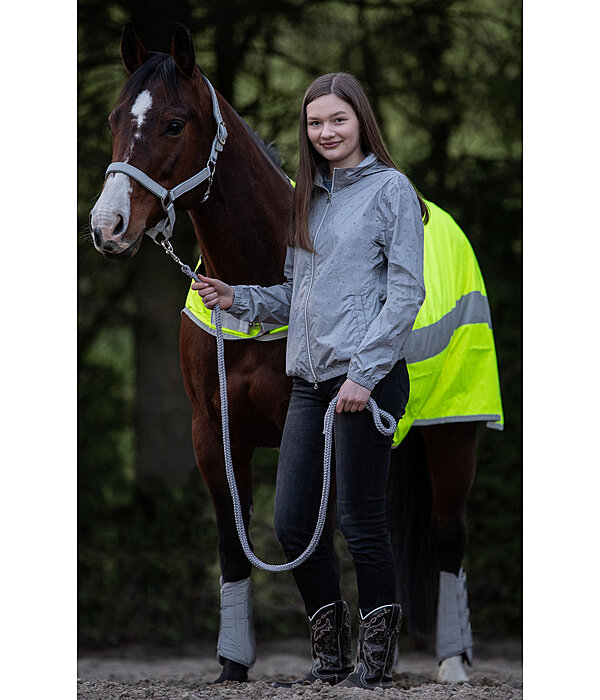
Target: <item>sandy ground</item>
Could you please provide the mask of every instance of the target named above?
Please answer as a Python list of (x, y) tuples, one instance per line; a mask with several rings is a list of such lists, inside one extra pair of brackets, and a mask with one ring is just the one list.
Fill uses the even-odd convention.
[(257, 660), (249, 675), (249, 683), (210, 684), (221, 672), (215, 656), (214, 646), (209, 645), (181, 650), (177, 653), (137, 648), (129, 648), (100, 653), (82, 653), (78, 661), (78, 700), (215, 700), (273, 698), (278, 700), (359, 698), (367, 696), (419, 700), (506, 700), (523, 698), (521, 644), (516, 642), (475, 643), (476, 657), (470, 671), (471, 679), (467, 684), (443, 685), (435, 683), (436, 665), (432, 655), (414, 651), (402, 654), (394, 673), (394, 688), (383, 690), (367, 691), (332, 687), (318, 683), (311, 686), (295, 686), (291, 689), (273, 688), (270, 684), (273, 680), (294, 678), (306, 671), (310, 664), (307, 640), (291, 639), (258, 646)]

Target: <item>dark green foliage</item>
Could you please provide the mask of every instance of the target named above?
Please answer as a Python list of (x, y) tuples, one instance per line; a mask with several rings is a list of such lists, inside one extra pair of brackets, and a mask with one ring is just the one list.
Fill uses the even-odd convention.
[(469, 534), (467, 553), (464, 566), (469, 578), (470, 605), (474, 633), (502, 636), (520, 636), (522, 621), (522, 541), (520, 535), (522, 528), (522, 475), (511, 460), (501, 463), (493, 457), (501, 449), (502, 441), (519, 438), (520, 433), (509, 424), (505, 434), (488, 431), (481, 443), (478, 455), (478, 472), (470, 499), (468, 512)]
[[(127, 401), (123, 398), (118, 374), (110, 369), (98, 365), (84, 367), (80, 373), (79, 450), (79, 627), (80, 641), (86, 645), (140, 641), (166, 643), (192, 639), (214, 631), (218, 618), (218, 573), (216, 569), (216, 533), (212, 503), (198, 473), (194, 473), (187, 483), (171, 486), (156, 478), (140, 481), (126, 475), (119, 449), (128, 410)], [(85, 398), (94, 396), (93, 410), (86, 410)]]
[[(173, 643), (216, 637), (218, 621), (217, 537), (211, 500), (191, 459), (188, 406), (176, 368), (177, 318), (186, 292), (175, 268), (148, 243), (133, 261), (111, 264), (95, 252), (86, 233), (88, 213), (99, 191), (112, 148), (106, 120), (126, 77), (119, 55), (120, 30), (132, 18), (147, 49), (168, 50), (173, 20), (184, 22), (194, 34), (198, 62), (217, 88), (266, 142), (275, 141), (287, 173), (292, 177), (297, 159), (297, 113), (304, 88), (320, 73), (345, 69), (357, 75), (369, 94), (390, 151), (424, 195), (450, 212), (468, 235), (479, 260), (491, 304), (506, 422), (505, 433), (481, 430), (477, 475), (469, 505), (469, 542), (466, 558), (474, 634), (521, 634), (522, 365), (521, 354), (522, 243), (521, 204), (521, 5), (511, 0), (307, 0), (175, 0), (119, 0), (113, 3), (83, 0), (79, 4), (78, 260), (79, 268), (79, 630), (82, 645), (101, 645), (125, 642)], [(303, 608), (290, 574), (253, 573), (257, 637), (308, 633)], [(272, 533), (273, 489), (277, 451), (260, 449), (254, 457), (254, 518), (252, 536), (258, 556), (268, 561), (284, 560)], [(167, 441), (145, 421), (139, 397), (177, 417), (182, 430)], [(351, 603), (356, 600), (353, 566), (340, 538), (340, 563), (343, 591)], [(197, 254), (184, 216), (177, 222), (177, 251), (192, 265)], [(159, 479), (142, 454), (158, 454), (157, 464), (175, 463), (168, 479)]]
[[(168, 487), (158, 478), (142, 484), (132, 484), (122, 495), (123, 504), (110, 506), (105, 502), (97, 505), (92, 534), (81, 538), (79, 564), (80, 596), (79, 638), (84, 645), (146, 641), (159, 644), (182, 642), (213, 634), (218, 624), (218, 573), (215, 568), (216, 533), (210, 500), (198, 474), (188, 484)], [(80, 520), (82, 527), (86, 526), (86, 515), (82, 514)]]

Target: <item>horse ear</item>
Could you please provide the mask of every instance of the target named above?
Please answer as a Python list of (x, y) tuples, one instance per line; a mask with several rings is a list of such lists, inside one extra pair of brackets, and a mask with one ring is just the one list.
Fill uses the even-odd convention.
[(123, 64), (130, 75), (134, 72), (148, 59), (148, 54), (138, 37), (133, 27), (133, 22), (128, 22), (123, 28), (121, 40), (121, 56)]
[(179, 69), (188, 77), (191, 77), (196, 66), (195, 50), (192, 36), (189, 30), (181, 23), (175, 22), (174, 30), (172, 38), (171, 52)]

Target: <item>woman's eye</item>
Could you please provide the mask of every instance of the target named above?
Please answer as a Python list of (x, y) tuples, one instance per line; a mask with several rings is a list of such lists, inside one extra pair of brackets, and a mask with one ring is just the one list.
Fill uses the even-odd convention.
[(168, 123), (165, 130), (167, 134), (172, 135), (179, 135), (183, 131), (184, 125), (183, 121), (173, 120)]

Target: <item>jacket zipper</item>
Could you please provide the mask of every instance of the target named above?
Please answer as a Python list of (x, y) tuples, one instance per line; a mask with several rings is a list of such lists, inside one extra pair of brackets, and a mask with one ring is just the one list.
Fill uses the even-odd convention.
[[(304, 308), (305, 322), (305, 331), (307, 347), (307, 354), (311, 371), (313, 375), (314, 383), (314, 389), (318, 388), (317, 378), (311, 356), (310, 347), (310, 343), (308, 331), (308, 322), (307, 311), (308, 301), (314, 278), (314, 260), (315, 252), (313, 251), (311, 255), (311, 274), (309, 286), (306, 296)], [(334, 170), (332, 180), (331, 192), (328, 192), (327, 197), (327, 205), (320, 223), (313, 240), (313, 248), (316, 248), (316, 243), (318, 235), (321, 229), (328, 211), (331, 200), (331, 196), (334, 188), (335, 170)]]

